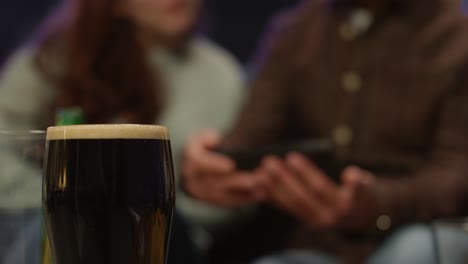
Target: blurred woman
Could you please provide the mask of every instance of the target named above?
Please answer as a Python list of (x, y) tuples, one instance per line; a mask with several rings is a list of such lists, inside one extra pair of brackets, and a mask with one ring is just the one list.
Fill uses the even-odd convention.
[[(78, 107), (83, 111), (87, 123), (138, 123), (167, 125), (171, 130), (171, 137), (177, 175), (179, 154), (186, 138), (191, 134), (205, 127), (224, 130), (235, 115), (243, 96), (241, 71), (232, 57), (209, 41), (194, 34), (202, 2), (197, 0), (66, 0), (45, 23), (34, 40), (11, 56), (0, 78), (0, 129), (43, 129), (54, 123), (54, 117), (58, 110)], [(208, 212), (198, 208), (199, 213), (205, 217)]]

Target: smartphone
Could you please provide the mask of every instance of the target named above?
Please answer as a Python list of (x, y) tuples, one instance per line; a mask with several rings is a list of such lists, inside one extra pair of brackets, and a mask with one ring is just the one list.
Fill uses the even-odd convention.
[(238, 169), (243, 170), (253, 170), (259, 166), (265, 156), (272, 155), (283, 158), (289, 153), (294, 152), (302, 153), (329, 176), (334, 180), (338, 182), (339, 174), (342, 168), (336, 161), (334, 147), (330, 141), (323, 139), (312, 139), (314, 140), (309, 140), (290, 143), (282, 143), (249, 149), (217, 149), (216, 151), (229, 157), (234, 160)]

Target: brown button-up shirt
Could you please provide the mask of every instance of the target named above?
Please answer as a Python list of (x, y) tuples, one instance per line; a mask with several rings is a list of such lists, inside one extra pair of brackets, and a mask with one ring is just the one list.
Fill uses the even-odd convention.
[(337, 155), (340, 160), (367, 164), (412, 167), (412, 172), (378, 179), (384, 214), (390, 215), (395, 224), (468, 213), (468, 103), (468, 19), (461, 14), (458, 0), (383, 0), (379, 8), (363, 11), (349, 1), (307, 1), (276, 20), (258, 61), (250, 98), (233, 129), (224, 142), (227, 147), (238, 148), (255, 146), (293, 139), (324, 137), (330, 138), (337, 147)]

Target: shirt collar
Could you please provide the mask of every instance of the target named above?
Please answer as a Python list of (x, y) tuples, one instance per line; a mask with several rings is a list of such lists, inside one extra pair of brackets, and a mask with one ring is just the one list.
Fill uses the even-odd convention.
[(369, 11), (377, 16), (393, 14), (397, 15), (403, 12), (408, 11), (419, 9), (423, 9), (429, 5), (434, 5), (434, 2), (438, 2), (441, 0), (375, 0), (376, 4), (378, 2), (380, 3), (373, 6), (364, 6), (360, 5), (358, 0), (330, 0), (330, 1), (334, 7), (340, 10), (348, 11), (356, 9), (368, 9)]
[(366, 9), (358, 5), (356, 1), (352, 0), (329, 0), (335, 10), (349, 23), (351, 18), (356, 15), (356, 10), (364, 10), (370, 14), (362, 17), (371, 17), (372, 19), (370, 25), (374, 28), (388, 19), (392, 17), (401, 17), (409, 26), (418, 28), (427, 23), (428, 19), (433, 18), (435, 14), (440, 7), (442, 0), (374, 0), (383, 2), (375, 9)]

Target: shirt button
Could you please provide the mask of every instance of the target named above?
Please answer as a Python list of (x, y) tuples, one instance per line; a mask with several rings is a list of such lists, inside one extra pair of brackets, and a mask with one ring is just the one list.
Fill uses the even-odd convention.
[(342, 146), (347, 146), (352, 142), (353, 138), (353, 132), (350, 127), (346, 126), (342, 125), (344, 126), (339, 126), (334, 130), (333, 134), (333, 138), (336, 144), (339, 146), (344, 147)]
[(360, 75), (355, 72), (347, 72), (342, 76), (341, 80), (341, 84), (344, 90), (350, 93), (355, 93), (359, 91), (361, 89), (362, 85), (362, 80), (360, 76)]
[(378, 230), (382, 231), (386, 231), (389, 230), (392, 224), (392, 220), (389, 216), (385, 215), (380, 215), (382, 216), (379, 216), (376, 222), (376, 227), (377, 225)]
[(356, 33), (353, 29), (350, 23), (344, 23), (340, 25), (339, 30), (339, 34), (343, 40), (347, 41), (351, 41), (355, 39), (356, 37)]

